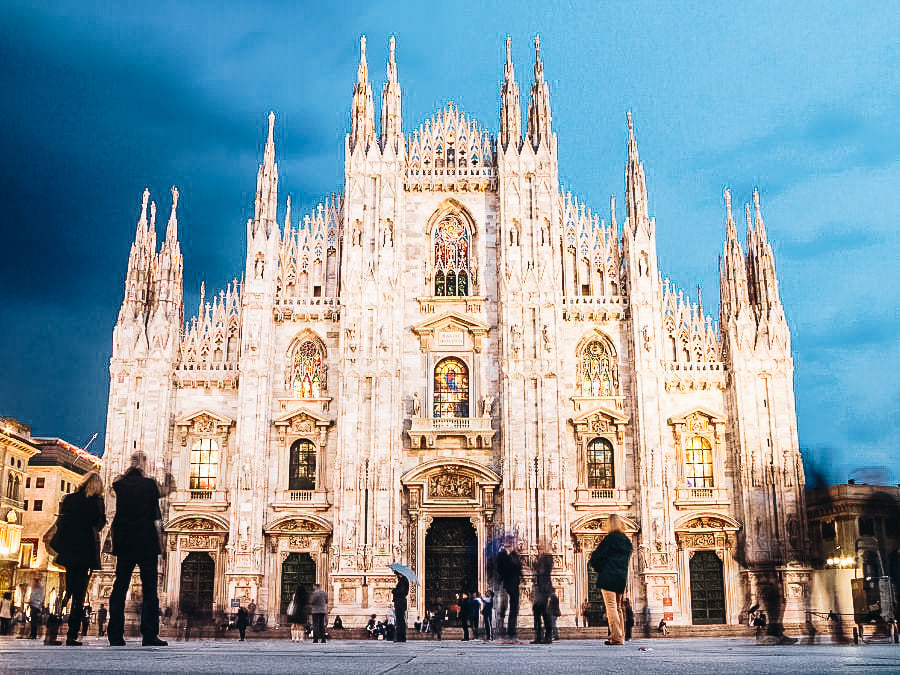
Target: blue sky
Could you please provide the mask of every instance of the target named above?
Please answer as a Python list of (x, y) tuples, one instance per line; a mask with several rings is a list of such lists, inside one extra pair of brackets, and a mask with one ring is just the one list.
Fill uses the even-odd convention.
[(0, 142), (3, 250), (0, 268), (0, 350), (6, 361), (0, 387), (0, 412), (32, 425), (35, 434), (60, 436), (80, 445), (105, 426), (111, 333), (122, 298), (122, 283), (142, 190), (148, 185), (165, 215), (172, 183), (181, 189), (179, 224), (185, 263), (186, 315), (196, 306), (201, 278), (212, 292), (239, 275), (268, 111), (275, 110), (281, 198), (292, 193), (296, 216), (342, 185), (343, 149), (361, 33), (368, 36), (370, 75), (378, 104), (390, 35), (395, 35), (406, 133), (450, 99), (496, 132), (505, 36), (510, 35), (524, 109), (532, 76), (532, 37), (540, 33), (564, 185), (604, 216), (610, 193), (622, 204), (626, 110), (632, 110), (657, 230), (661, 270), (687, 292), (701, 283), (707, 310), (714, 312), (718, 297), (717, 258), (725, 235), (721, 188), (730, 186), (739, 209), (758, 185), (792, 335), (800, 442), (809, 462), (839, 482), (860, 468), (862, 479), (899, 481), (900, 469), (893, 453), (898, 430), (900, 335), (897, 270), (900, 257), (900, 77), (900, 14), (881, 3), (675, 3), (354, 3), (7, 2), (0, 7), (0, 78), (4, 96)]

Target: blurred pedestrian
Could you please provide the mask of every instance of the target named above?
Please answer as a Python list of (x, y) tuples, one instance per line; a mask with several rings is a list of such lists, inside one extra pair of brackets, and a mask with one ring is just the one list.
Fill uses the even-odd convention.
[(112, 486), (116, 496), (116, 512), (112, 525), (112, 554), (117, 557), (115, 579), (110, 597), (108, 639), (110, 646), (124, 646), (125, 612), (125, 599), (135, 566), (139, 567), (143, 599), (141, 609), (140, 629), (143, 646), (166, 646), (167, 642), (159, 639), (159, 601), (157, 591), (157, 576), (158, 558), (161, 553), (160, 540), (156, 522), (162, 520), (159, 505), (160, 493), (159, 486), (155, 480), (144, 475), (147, 459), (143, 452), (133, 454), (131, 467)]
[(546, 541), (542, 540), (539, 545), (538, 555), (533, 566), (534, 577), (533, 582), (533, 602), (532, 607), (534, 623), (534, 631), (535, 635), (532, 644), (544, 643), (549, 645), (552, 641), (552, 629), (549, 611), (549, 601), (553, 590), (551, 576), (553, 565), (553, 559)]
[(611, 514), (606, 522), (608, 532), (591, 555), (590, 563), (597, 575), (597, 585), (600, 589), (606, 608), (610, 632), (606, 645), (623, 645), (625, 640), (624, 631), (624, 617), (622, 611), (622, 601), (627, 579), (628, 565), (633, 548), (630, 540), (624, 532), (624, 521), (616, 514)]
[(310, 603), (313, 625), (313, 642), (316, 643), (320, 642), (324, 644), (326, 641), (326, 634), (325, 621), (327, 613), (327, 593), (321, 588), (319, 584), (314, 584), (313, 589), (314, 589), (310, 599)]
[(5, 635), (9, 634), (10, 624), (13, 616), (11, 594), (10, 592), (5, 592), (0, 600), (0, 635)]
[[(81, 622), (81, 636), (82, 638), (86, 637), (89, 629), (90, 622), (93, 612), (92, 608), (90, 604), (85, 604), (83, 610)], [(71, 621), (71, 615), (70, 618)]]
[(238, 629), (240, 637), (239, 641), (245, 641), (246, 628), (249, 624), (249, 615), (246, 609), (242, 606), (238, 608), (235, 624)]
[(552, 641), (559, 641), (559, 636), (557, 624), (558, 617), (560, 617), (561, 613), (559, 599), (554, 588), (550, 596), (548, 604), (548, 612), (550, 617), (552, 628)]
[(97, 613), (98, 637), (103, 637), (105, 634), (105, 625), (107, 620), (108, 612), (105, 606), (102, 602)]
[(397, 578), (397, 583), (392, 592), (396, 624), (394, 638), (394, 642), (406, 642), (407, 638), (406, 614), (407, 610), (407, 598), (409, 591), (409, 582), (407, 578), (399, 573), (395, 573)]
[(28, 602), (29, 608), (30, 634), (29, 639), (37, 639), (38, 630), (41, 624), (44, 598), (44, 593), (43, 582), (39, 577), (34, 580)]
[(298, 584), (295, 590), (294, 595), (288, 609), (288, 619), (291, 624), (291, 640), (302, 642), (305, 637), (305, 625), (307, 621), (308, 603), (309, 595), (304, 585)]
[(522, 561), (512, 541), (508, 541), (498, 553), (497, 558), (497, 569), (503, 587), (508, 597), (508, 625), (506, 633), (510, 639), (515, 640), (517, 636), (517, 628), (520, 593), (520, 584), (522, 573)]
[(630, 641), (632, 638), (633, 628), (635, 624), (635, 618), (633, 609), (629, 599), (625, 598), (623, 601), (624, 623), (624, 629), (625, 641)]
[(441, 604), (439, 602), (435, 607), (429, 621), (430, 628), (435, 637), (438, 641), (442, 640), (442, 630), (444, 619), (444, 610)]
[(483, 618), (484, 628), (484, 638), (486, 641), (490, 641), (494, 640), (493, 625), (493, 600), (494, 598), (493, 591), (487, 590), (482, 598), (482, 604), (481, 613)]

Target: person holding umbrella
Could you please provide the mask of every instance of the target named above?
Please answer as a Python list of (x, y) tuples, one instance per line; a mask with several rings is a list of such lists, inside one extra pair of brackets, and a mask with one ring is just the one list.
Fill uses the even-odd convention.
[(415, 574), (408, 566), (398, 563), (391, 563), (388, 567), (394, 571), (397, 577), (397, 584), (392, 592), (396, 625), (395, 625), (394, 642), (406, 642), (407, 620), (406, 616), (407, 608), (407, 599), (410, 581), (417, 584), (417, 578)]

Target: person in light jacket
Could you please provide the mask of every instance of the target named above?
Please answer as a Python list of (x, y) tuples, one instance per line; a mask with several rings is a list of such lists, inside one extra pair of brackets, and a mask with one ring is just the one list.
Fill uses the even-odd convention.
[(313, 592), (310, 597), (310, 610), (312, 615), (313, 627), (313, 642), (316, 643), (326, 643), (325, 620), (327, 612), (327, 594), (318, 584), (314, 584), (313, 588)]
[(616, 514), (611, 514), (607, 521), (608, 532), (591, 555), (590, 563), (597, 575), (597, 585), (600, 589), (606, 608), (610, 632), (609, 638), (604, 644), (611, 645), (623, 645), (625, 640), (622, 601), (626, 584), (628, 567), (633, 548), (630, 540), (624, 532), (624, 521)]

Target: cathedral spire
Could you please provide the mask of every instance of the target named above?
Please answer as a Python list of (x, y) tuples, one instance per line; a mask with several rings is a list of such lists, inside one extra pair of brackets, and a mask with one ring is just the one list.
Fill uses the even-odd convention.
[(631, 111), (626, 114), (628, 131), (627, 158), (625, 174), (626, 209), (626, 220), (630, 222), (630, 227), (634, 230), (642, 224), (649, 221), (644, 170), (639, 158), (634, 132)]
[(179, 194), (178, 188), (174, 186), (171, 188), (172, 200), (172, 204), (169, 219), (167, 225), (166, 238), (166, 242), (177, 242), (177, 209)]
[(501, 146), (505, 149), (510, 146), (518, 148), (521, 135), (521, 116), (518, 86), (515, 77), (511, 56), (511, 37), (506, 37), (506, 60), (504, 68), (504, 77), (501, 87), (500, 116), (500, 138)]
[(360, 58), (357, 81), (354, 88), (351, 116), (350, 141), (351, 152), (359, 143), (365, 151), (374, 139), (374, 110), (371, 87), (368, 80), (368, 69), (366, 59), (366, 39), (363, 35), (360, 40)]
[[(771, 246), (768, 242), (764, 223), (761, 213), (758, 190), (754, 189), (753, 193), (754, 215), (754, 220), (752, 232), (752, 243), (748, 240), (748, 253), (754, 278), (750, 282), (755, 291), (755, 301), (761, 314), (768, 315), (771, 309), (779, 304), (778, 284), (774, 266), (774, 257)], [(750, 227), (749, 218), (749, 204), (747, 208), (748, 228)]]
[(535, 36), (534, 41), (535, 51), (534, 80), (531, 90), (529, 104), (527, 126), (527, 137), (535, 151), (542, 144), (549, 147), (551, 134), (551, 118), (548, 86), (544, 80), (543, 69), (540, 54), (539, 37)]
[(747, 308), (749, 303), (746, 264), (742, 249), (737, 237), (731, 206), (731, 194), (729, 188), (724, 188), (723, 194), (726, 210), (726, 239), (720, 265), (720, 306), (721, 324), (726, 325), (728, 317), (740, 315), (742, 309)]
[(277, 205), (277, 190), (278, 180), (277, 165), (275, 161), (274, 129), (275, 117), (274, 112), (270, 112), (268, 116), (268, 131), (263, 160), (258, 173), (257, 190), (255, 204), (254, 233), (265, 223), (265, 230), (268, 234), (271, 223), (275, 221)]
[(397, 69), (395, 59), (395, 39), (392, 35), (389, 42), (389, 57), (387, 67), (387, 78), (383, 88), (381, 103), (381, 144), (383, 149), (390, 145), (394, 151), (398, 152), (403, 141), (401, 126), (401, 89), (397, 77)]

